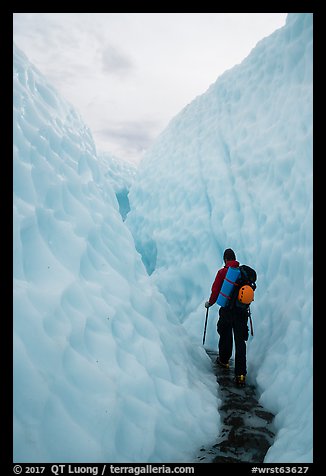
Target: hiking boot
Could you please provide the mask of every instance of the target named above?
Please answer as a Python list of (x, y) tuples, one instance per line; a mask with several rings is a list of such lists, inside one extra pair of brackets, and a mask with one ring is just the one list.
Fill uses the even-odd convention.
[(229, 362), (225, 363), (221, 362), (219, 358), (216, 359), (216, 364), (220, 367), (227, 370), (230, 368)]
[(238, 384), (236, 385), (241, 387), (245, 386), (246, 380), (246, 376), (244, 375), (239, 375), (235, 376), (235, 383)]

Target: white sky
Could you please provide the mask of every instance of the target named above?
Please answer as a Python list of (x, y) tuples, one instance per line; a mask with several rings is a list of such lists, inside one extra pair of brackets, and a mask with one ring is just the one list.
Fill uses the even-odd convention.
[(250, 52), (257, 42), (285, 24), (287, 13), (14, 13), (13, 18), (14, 42), (59, 92), (67, 100), (75, 107), (91, 130), (98, 150), (108, 151), (125, 160), (138, 163), (144, 153), (172, 118), (197, 96), (204, 93), (208, 88), (223, 72), (241, 62)]

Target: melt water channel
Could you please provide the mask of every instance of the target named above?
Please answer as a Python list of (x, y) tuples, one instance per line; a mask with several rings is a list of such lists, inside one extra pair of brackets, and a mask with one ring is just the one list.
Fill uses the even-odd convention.
[(255, 387), (248, 383), (243, 387), (238, 387), (234, 381), (234, 375), (233, 360), (230, 361), (230, 369), (226, 370), (218, 366), (215, 362), (218, 354), (214, 351), (206, 350), (213, 363), (213, 368), (219, 387), (219, 397), (222, 402), (219, 408), (222, 422), (221, 432), (215, 444), (209, 448), (202, 447), (195, 462), (200, 463), (262, 463), (269, 448), (273, 443), (275, 435), (275, 429), (273, 426), (274, 415), (262, 407), (257, 398), (258, 398)]

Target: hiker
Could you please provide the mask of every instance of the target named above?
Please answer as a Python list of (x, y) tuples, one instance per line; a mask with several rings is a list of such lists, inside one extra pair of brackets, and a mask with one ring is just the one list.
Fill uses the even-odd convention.
[[(229, 359), (231, 358), (233, 345), (233, 337), (234, 335), (235, 349), (235, 382), (239, 385), (244, 386), (247, 372), (246, 365), (246, 342), (249, 336), (248, 321), (248, 309), (243, 309), (235, 306), (231, 308), (225, 307), (220, 307), (219, 312), (219, 319), (217, 325), (217, 331), (220, 337), (218, 347), (219, 351), (219, 355), (216, 362), (219, 366), (225, 369), (229, 369)], [(234, 251), (229, 248), (224, 251), (223, 258), (225, 266), (218, 271), (213, 284), (209, 300), (205, 303), (205, 307), (208, 308), (213, 305), (216, 301), (220, 292), (223, 282), (229, 267), (235, 268), (239, 268), (239, 263), (236, 259)]]

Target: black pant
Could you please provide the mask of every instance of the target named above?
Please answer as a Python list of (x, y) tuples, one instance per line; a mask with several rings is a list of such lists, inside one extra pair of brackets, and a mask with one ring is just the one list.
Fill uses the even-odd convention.
[(248, 310), (239, 309), (235, 307), (234, 309), (230, 310), (226, 308), (220, 308), (219, 313), (219, 319), (217, 325), (217, 331), (220, 335), (219, 344), (219, 357), (221, 362), (226, 363), (231, 359), (233, 344), (233, 336), (234, 334), (235, 350), (235, 375), (246, 375), (247, 372), (246, 367), (246, 342), (248, 339), (249, 333), (248, 324)]

